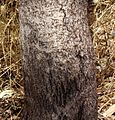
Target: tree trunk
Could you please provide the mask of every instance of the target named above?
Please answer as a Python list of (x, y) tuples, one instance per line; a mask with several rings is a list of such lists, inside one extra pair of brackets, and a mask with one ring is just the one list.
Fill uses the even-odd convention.
[(22, 51), (23, 63), (24, 75), (25, 101), (25, 106), (23, 114), (23, 120), (97, 120), (97, 100), (96, 89), (95, 70), (93, 48), (90, 32), (88, 24), (87, 13), (87, 4), (86, 0), (20, 0), (20, 22)]

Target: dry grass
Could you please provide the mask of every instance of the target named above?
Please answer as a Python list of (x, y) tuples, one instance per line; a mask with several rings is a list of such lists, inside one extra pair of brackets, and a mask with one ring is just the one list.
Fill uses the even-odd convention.
[[(0, 119), (3, 120), (11, 120), (15, 119), (16, 120), (20, 119), (19, 117), (22, 110), (24, 92), (23, 94), (23, 79), (22, 74), (20, 54), (19, 37), (19, 30), (18, 9), (18, 0), (0, 0), (0, 107), (1, 105), (0, 112)], [(115, 92), (115, 4), (114, 0), (98, 0), (98, 1), (95, 5), (94, 12), (95, 18), (96, 16), (95, 20), (91, 26), (91, 28), (93, 32), (93, 40), (96, 53), (96, 57), (97, 77), (98, 86), (97, 90), (98, 94), (99, 119), (104, 120), (115, 120), (114, 115), (112, 115), (115, 111), (114, 104), (115, 106), (115, 96), (114, 98)], [(109, 109), (110, 105), (112, 107)]]
[(15, 119), (17, 120), (20, 113), (22, 109), (22, 104), (21, 104), (23, 101), (23, 83), (22, 79), (23, 80), (21, 72), (22, 71), (21, 68), (20, 49), (19, 42), (19, 29), (18, 10), (18, 1), (14, 0), (0, 0), (0, 107), (1, 105), (0, 112), (0, 119), (5, 120), (10, 120)]
[[(115, 66), (115, 1), (113, 0), (99, 0), (96, 6), (95, 5), (94, 13), (96, 17), (96, 19), (94, 23), (92, 24), (91, 28), (93, 32), (93, 40), (96, 53), (96, 62), (97, 72), (98, 90), (97, 88), (98, 93), (99, 113), (101, 114), (108, 109), (111, 105), (115, 104)], [(115, 112), (115, 108), (111, 108), (114, 109), (114, 112), (109, 115), (108, 114), (103, 116), (105, 119), (110, 120), (115, 120), (114, 116), (111, 115)], [(108, 116), (107, 117), (107, 118), (104, 117)]]

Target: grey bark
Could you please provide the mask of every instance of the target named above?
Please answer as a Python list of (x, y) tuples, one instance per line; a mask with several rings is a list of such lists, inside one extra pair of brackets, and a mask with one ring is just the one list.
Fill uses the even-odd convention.
[(20, 27), (21, 39), (23, 63), (24, 76), (25, 100), (25, 106), (22, 119), (25, 120), (97, 120), (97, 101), (96, 88), (95, 71), (94, 58), (93, 47), (89, 28), (87, 16), (87, 0), (20, 0)]

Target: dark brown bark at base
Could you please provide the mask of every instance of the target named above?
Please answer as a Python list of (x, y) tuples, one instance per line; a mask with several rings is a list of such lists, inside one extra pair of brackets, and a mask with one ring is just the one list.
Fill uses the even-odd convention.
[(93, 61), (93, 55), (92, 43), (88, 24), (87, 15), (87, 2), (84, 0), (37, 0), (20, 0), (20, 17), (21, 35), (23, 54), (23, 59), (25, 90), (25, 95), (26, 97), (25, 102), (25, 106), (22, 119), (25, 120), (97, 120), (97, 97), (96, 93), (95, 68)]

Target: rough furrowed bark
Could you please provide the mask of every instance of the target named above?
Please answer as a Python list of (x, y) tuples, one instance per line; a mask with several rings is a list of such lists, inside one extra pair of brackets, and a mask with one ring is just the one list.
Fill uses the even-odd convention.
[(94, 57), (90, 32), (88, 24), (87, 13), (87, 4), (86, 0), (20, 0), (20, 27), (22, 51), (23, 63), (24, 76), (25, 100), (25, 106), (22, 119), (25, 120), (97, 120), (97, 104), (96, 85), (95, 74)]

